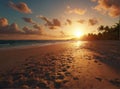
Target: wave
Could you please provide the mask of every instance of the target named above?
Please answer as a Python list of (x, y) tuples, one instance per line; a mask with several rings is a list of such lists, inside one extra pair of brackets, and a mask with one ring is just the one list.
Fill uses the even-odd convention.
[(52, 44), (60, 42), (67, 42), (64, 40), (0, 40), (0, 48), (5, 48), (16, 47), (23, 46), (27, 46), (40, 45), (40, 46), (45, 45)]

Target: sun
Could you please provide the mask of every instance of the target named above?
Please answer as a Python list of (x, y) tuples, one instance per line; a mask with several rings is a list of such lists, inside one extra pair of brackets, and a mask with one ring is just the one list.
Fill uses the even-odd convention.
[(86, 32), (85, 33), (85, 29), (84, 31), (85, 27), (79, 24), (76, 23), (72, 24), (72, 26), (68, 29), (71, 29), (69, 34), (70, 34), (72, 38), (76, 38), (77, 39), (82, 38), (82, 36), (84, 36)]
[(74, 36), (77, 38), (80, 38), (83, 34), (83, 32), (79, 30), (78, 30), (74, 32)]

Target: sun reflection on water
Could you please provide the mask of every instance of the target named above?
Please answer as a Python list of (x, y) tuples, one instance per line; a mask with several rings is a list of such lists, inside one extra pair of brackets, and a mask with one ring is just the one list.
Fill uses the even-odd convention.
[(76, 47), (80, 47), (83, 43), (82, 41), (76, 41), (75, 45)]

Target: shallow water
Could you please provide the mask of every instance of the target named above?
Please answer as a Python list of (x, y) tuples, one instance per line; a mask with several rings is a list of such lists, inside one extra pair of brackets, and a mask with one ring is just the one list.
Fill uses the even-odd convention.
[(6, 48), (19, 47), (30, 46), (34, 46), (39, 45), (40, 46), (52, 44), (63, 42), (67, 42), (64, 40), (0, 40), (0, 48)]

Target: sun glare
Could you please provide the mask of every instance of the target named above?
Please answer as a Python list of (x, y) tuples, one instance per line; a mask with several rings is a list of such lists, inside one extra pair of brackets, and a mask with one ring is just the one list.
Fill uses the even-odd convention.
[(78, 38), (80, 38), (83, 34), (81, 31), (77, 30), (76, 32), (75, 30), (74, 36)]

